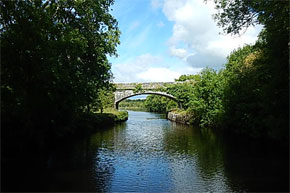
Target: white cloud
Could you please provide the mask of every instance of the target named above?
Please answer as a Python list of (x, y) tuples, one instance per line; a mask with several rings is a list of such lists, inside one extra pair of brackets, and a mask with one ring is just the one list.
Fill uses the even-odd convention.
[(151, 0), (151, 6), (153, 10), (155, 10), (161, 8), (163, 3), (163, 0)]
[(138, 74), (137, 73), (137, 77), (141, 79), (142, 82), (172, 82), (179, 77), (184, 74), (195, 74), (199, 73), (202, 69), (203, 68), (192, 68), (194, 67), (179, 68), (178, 70), (166, 68), (161, 68), (157, 67), (155, 68), (150, 68), (145, 71)]
[(175, 48), (175, 46), (171, 46), (169, 49), (170, 54), (177, 57), (181, 58), (185, 58), (188, 54), (186, 50), (184, 49), (179, 48)]
[(165, 62), (163, 58), (159, 56), (154, 56), (150, 54), (144, 54), (127, 60), (121, 63), (114, 64), (112, 67), (114, 72), (115, 77), (114, 82), (168, 82), (173, 81), (181, 75), (184, 74), (195, 74), (201, 71), (202, 67), (195, 68), (189, 66), (176, 69), (170, 68), (165, 67)]
[[(164, 14), (168, 20), (174, 22), (174, 25), (172, 31), (172, 35), (168, 41), (169, 53), (173, 56), (179, 57), (194, 67), (203, 67), (208, 66), (216, 68), (220, 67), (226, 60), (226, 56), (229, 55), (232, 50), (242, 46), (247, 43), (247, 44), (254, 43), (261, 28), (261, 26), (249, 28), (246, 33), (239, 37), (234, 37), (230, 35), (220, 35), (222, 29), (218, 28), (212, 17), (216, 10), (214, 8), (214, 3), (210, 1), (206, 3), (202, 0), (164, 0), (163, 8), (162, 9)], [(180, 46), (181, 43), (184, 46)]]
[(137, 77), (141, 79), (142, 81), (147, 82), (167, 82), (174, 81), (174, 79), (179, 77), (181, 74), (177, 72), (171, 70), (167, 68), (150, 68), (145, 71), (138, 74), (137, 73)]
[[(209, 1), (206, 5), (203, 0), (151, 0), (151, 12), (148, 12), (154, 15), (148, 24), (142, 20), (140, 22), (135, 18), (126, 24), (121, 40), (122, 51), (119, 58), (113, 62), (112, 69), (115, 77), (114, 82), (138, 82), (171, 81), (183, 74), (195, 74), (199, 72), (206, 66), (212, 67), (218, 69), (226, 62), (226, 57), (234, 49), (242, 46), (246, 43), (249, 44), (255, 42), (258, 34), (262, 27), (250, 27), (242, 36), (220, 35), (222, 29), (218, 28), (212, 17), (215, 11), (213, 1)], [(166, 48), (162, 45), (151, 40), (160, 36), (167, 40)], [(156, 48), (161, 51), (157, 53), (163, 54), (167, 51), (172, 57), (161, 55), (164, 57), (155, 56), (153, 50), (157, 50)], [(163, 33), (169, 31), (173, 23), (171, 37)], [(168, 21), (156, 13), (161, 10)], [(142, 47), (156, 46), (155, 49), (141, 49)], [(139, 53), (148, 53), (141, 55)], [(132, 56), (127, 59), (126, 56)]]
[(183, 71), (182, 69), (181, 74), (186, 74), (187, 75), (192, 74), (196, 74), (202, 71), (203, 68), (202, 67), (196, 68), (190, 67), (186, 67), (188, 68), (183, 68)]
[(157, 56), (153, 56), (150, 54), (144, 54), (139, 56), (127, 59), (127, 60), (121, 63), (113, 64), (112, 69), (114, 72), (114, 76), (116, 77), (115, 82), (131, 82), (140, 81), (140, 78), (136, 76), (138, 73), (143, 72), (150, 68), (152, 66), (157, 66), (162, 62), (162, 58)]

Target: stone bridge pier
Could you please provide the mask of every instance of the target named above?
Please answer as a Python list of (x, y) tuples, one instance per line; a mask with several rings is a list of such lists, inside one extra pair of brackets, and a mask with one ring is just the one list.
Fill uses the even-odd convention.
[[(138, 95), (149, 94), (153, 94), (157, 95), (164, 96), (173, 100), (177, 102), (179, 106), (180, 107), (181, 107), (180, 104), (176, 98), (172, 95), (165, 92), (158, 91), (162, 88), (166, 88), (165, 87), (171, 84), (175, 84), (175, 82), (154, 82), (152, 83), (116, 83), (115, 86), (116, 84), (115, 99), (114, 104), (116, 109), (118, 109), (119, 103), (124, 100), (130, 97)], [(142, 89), (143, 90), (137, 93), (134, 93), (134, 89), (135, 90), (137, 85), (141, 85)]]

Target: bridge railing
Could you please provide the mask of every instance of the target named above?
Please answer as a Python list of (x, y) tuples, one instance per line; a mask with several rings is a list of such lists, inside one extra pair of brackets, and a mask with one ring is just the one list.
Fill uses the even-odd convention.
[(176, 82), (150, 82), (148, 83), (115, 83), (116, 89), (119, 90), (134, 90), (138, 84), (140, 84), (142, 85), (142, 89), (147, 90), (156, 90), (161, 88), (165, 88), (167, 86), (172, 84), (176, 84)]

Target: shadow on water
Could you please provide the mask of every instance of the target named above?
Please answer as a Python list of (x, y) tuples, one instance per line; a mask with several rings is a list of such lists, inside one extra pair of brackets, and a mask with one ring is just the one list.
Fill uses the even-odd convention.
[(113, 127), (98, 131), (94, 134), (83, 139), (65, 141), (42, 157), (23, 153), (15, 158), (2, 160), (2, 185), (4, 191), (31, 191), (106, 192), (121, 192), (125, 191), (142, 192), (224, 192), (289, 191), (289, 149), (283, 150), (271, 144), (230, 137), (225, 137), (208, 129), (200, 129), (166, 120), (165, 115), (145, 112), (130, 112), (129, 120)]
[(103, 169), (96, 168), (97, 157), (98, 151), (102, 145), (102, 142), (109, 139), (114, 133), (118, 129), (124, 128), (123, 123), (118, 124), (112, 129), (101, 130), (94, 135), (79, 139), (67, 139), (55, 147), (45, 154), (41, 155), (30, 154), (29, 152), (24, 152), (12, 158), (2, 158), (1, 169), (1, 179), (2, 191), (11, 191), (15, 192), (19, 191), (24, 192), (28, 191), (29, 192), (33, 191), (40, 192), (44, 191), (53, 192), (57, 191), (74, 192), (95, 191), (99, 192), (104, 190), (110, 180), (110, 175), (113, 171), (112, 169), (108, 170), (112, 166), (103, 167)]
[(233, 190), (237, 191), (243, 189), (247, 191), (256, 192), (289, 192), (289, 149), (269, 142), (234, 138), (225, 138), (223, 147), (224, 151), (224, 162), (225, 174), (229, 180), (229, 183), (232, 184)]
[[(224, 191), (249, 192), (285, 192), (289, 191), (289, 149), (266, 142), (258, 141), (247, 139), (241, 139), (237, 137), (227, 137), (206, 128), (191, 128), (182, 124), (172, 123), (174, 128), (171, 132), (166, 133), (165, 137), (166, 151), (171, 152), (175, 152), (196, 157), (196, 169), (200, 176), (205, 182), (209, 182), (206, 187), (201, 187), (200, 189), (208, 191), (219, 191), (223, 189)], [(222, 185), (224, 187), (218, 187)]]

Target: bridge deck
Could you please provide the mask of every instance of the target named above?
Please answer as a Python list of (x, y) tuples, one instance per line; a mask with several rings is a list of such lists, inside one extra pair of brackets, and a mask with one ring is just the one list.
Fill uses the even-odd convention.
[[(164, 96), (169, 98), (177, 102), (179, 106), (181, 108), (180, 103), (178, 103), (178, 100), (172, 95), (168, 93), (164, 92), (160, 92), (159, 89), (167, 87), (170, 85), (174, 84), (178, 84), (180, 82), (151, 82), (149, 83), (115, 83), (116, 88), (115, 95), (115, 101), (114, 103), (116, 108), (118, 109), (118, 105), (121, 101), (133, 96), (144, 94), (152, 94)], [(142, 91), (135, 93), (134, 90), (135, 90), (137, 85), (139, 85), (141, 84)]]
[(166, 87), (168, 85), (175, 84), (175, 82), (149, 82), (147, 83), (115, 83), (117, 91), (118, 90), (134, 90), (138, 84), (140, 84), (142, 85), (142, 89), (147, 90), (155, 90)]

